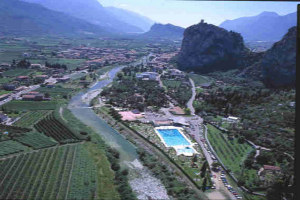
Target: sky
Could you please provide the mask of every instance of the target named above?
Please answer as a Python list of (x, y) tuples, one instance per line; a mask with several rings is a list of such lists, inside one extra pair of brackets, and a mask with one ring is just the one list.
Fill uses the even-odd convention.
[(298, 2), (258, 2), (250, 1), (244, 2), (232, 1), (228, 2), (222, 1), (201, 1), (167, 0), (97, 0), (104, 6), (112, 6), (136, 12), (149, 18), (156, 22), (165, 24), (169, 23), (186, 28), (191, 25), (199, 23), (202, 18), (205, 22), (217, 25), (228, 19), (233, 19), (246, 16), (254, 16), (259, 14), (264, 11), (271, 11), (276, 12), (280, 15), (288, 14), (296, 11)]

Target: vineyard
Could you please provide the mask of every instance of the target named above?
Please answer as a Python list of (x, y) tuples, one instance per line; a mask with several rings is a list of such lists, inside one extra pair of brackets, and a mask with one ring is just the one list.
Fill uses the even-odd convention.
[(23, 134), (23, 135), (19, 137), (16, 137), (13, 139), (27, 146), (29, 146), (33, 148), (34, 149), (39, 149), (53, 146), (57, 145), (57, 142), (52, 139), (53, 138), (48, 137), (41, 133), (33, 132), (28, 132), (30, 133)]
[(41, 110), (39, 111), (30, 111), (26, 113), (23, 117), (13, 124), (16, 126), (23, 127), (30, 127), (34, 125), (36, 123), (41, 119), (51, 113), (53, 111), (49, 111)]
[(0, 156), (4, 156), (9, 154), (18, 153), (24, 151), (28, 149), (27, 147), (21, 144), (11, 140), (7, 140), (9, 141), (4, 141), (0, 142)]
[(78, 144), (74, 145), (67, 145), (59, 147), (42, 150), (33, 153), (23, 154), (6, 160), (0, 161), (1, 172), (0, 173), (0, 199), (91, 199), (95, 196), (96, 188), (96, 169), (93, 162), (88, 155), (82, 144)]
[(51, 115), (49, 115), (40, 121), (36, 124), (34, 126), (38, 132), (44, 133), (46, 135), (53, 138), (57, 141), (62, 144), (67, 143), (79, 142), (80, 140), (80, 138), (75, 134), (67, 127), (56, 119), (52, 113)]
[(224, 134), (220, 131), (214, 127), (210, 125), (207, 125), (208, 129), (208, 138), (211, 144), (219, 157), (222, 161), (234, 174), (239, 175), (240, 175), (241, 171), (241, 167), (240, 167), (247, 155), (252, 149), (252, 148), (249, 144), (245, 143), (242, 144), (238, 143), (237, 139), (236, 138), (231, 140), (228, 139), (225, 134)]
[(68, 194), (67, 199), (94, 199), (96, 194), (96, 179), (97, 181), (96, 173), (96, 169), (95, 165), (91, 165), (90, 163), (93, 163), (92, 159), (88, 156), (88, 152), (87, 151), (83, 146), (84, 145), (80, 145), (77, 150), (76, 153), (76, 158), (72, 172), (72, 176), (71, 180), (70, 191)]

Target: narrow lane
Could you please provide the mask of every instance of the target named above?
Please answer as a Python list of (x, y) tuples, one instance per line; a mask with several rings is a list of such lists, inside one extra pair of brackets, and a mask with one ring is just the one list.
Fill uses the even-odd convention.
[(195, 115), (195, 110), (193, 106), (193, 103), (195, 99), (196, 95), (196, 91), (194, 82), (190, 77), (189, 80), (192, 86), (192, 96), (189, 101), (188, 100), (187, 106), (190, 110), (191, 111), (191, 115)]

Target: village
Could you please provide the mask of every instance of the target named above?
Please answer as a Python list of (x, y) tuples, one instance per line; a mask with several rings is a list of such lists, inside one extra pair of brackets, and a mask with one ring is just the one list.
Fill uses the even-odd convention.
[[(177, 52), (165, 53), (152, 53), (138, 66), (125, 68), (117, 74), (117, 81), (113, 82), (112, 88), (118, 87), (121, 82), (132, 80), (135, 85), (134, 92), (130, 86), (127, 95), (110, 91), (111, 86), (104, 90), (93, 104), (96, 114), (111, 114), (110, 108), (117, 112), (124, 124), (137, 132), (164, 151), (168, 156), (185, 169), (187, 173), (199, 186), (203, 184), (204, 179), (207, 180), (206, 189), (213, 190), (212, 195), (220, 195), (219, 191), (225, 191), (231, 198), (242, 199), (240, 192), (236, 191), (226, 176), (231, 176), (235, 178), (235, 174), (226, 175), (225, 171), (221, 169), (221, 164), (226, 170), (226, 166), (219, 157), (220, 153), (215, 151), (214, 144), (209, 143), (209, 132), (203, 118), (196, 114), (193, 105), (194, 100), (201, 101), (210, 95), (208, 91), (214, 86), (224, 86), (224, 81), (207, 82), (195, 85), (192, 79), (185, 73), (175, 68), (170, 62)], [(53, 65), (31, 64), (25, 69), (35, 71), (27, 75), (7, 75), (7, 71), (11, 71), (11, 65), (6, 63), (0, 65), (1, 77), (11, 81), (1, 84), (1, 86), (0, 105), (13, 101), (27, 101), (38, 102), (53, 101), (53, 97), (48, 93), (39, 92), (38, 88), (55, 88), (57, 84), (64, 85), (71, 81), (73, 77), (87, 76), (94, 73), (96, 65), (98, 69), (106, 65), (131, 63), (137, 59), (138, 54), (134, 51), (127, 52), (121, 49), (79, 47), (59, 52), (57, 56), (61, 58), (74, 59), (88, 59), (84, 66), (69, 70), (61, 64), (53, 69)], [(265, 185), (271, 184), (274, 176), (281, 174), (279, 166), (263, 165), (257, 174)], [(16, 122), (19, 118), (11, 117), (2, 112), (0, 118), (2, 124), (10, 125)], [(233, 116), (222, 117), (222, 124), (240, 124), (240, 118)], [(228, 131), (219, 122), (207, 121), (212, 125), (223, 131)], [(204, 176), (198, 171), (204, 167), (207, 161), (208, 165)], [(84, 85), (92, 83), (92, 81), (80, 80), (79, 83)], [(157, 94), (153, 103), (149, 96), (150, 93)]]

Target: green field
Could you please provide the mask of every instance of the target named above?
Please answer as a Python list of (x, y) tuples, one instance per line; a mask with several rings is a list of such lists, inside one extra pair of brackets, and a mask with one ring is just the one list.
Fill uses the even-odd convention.
[(11, 93), (11, 91), (0, 90), (0, 95)]
[(163, 80), (163, 85), (167, 87), (168, 88), (170, 88), (175, 89), (180, 87), (181, 83), (181, 81), (171, 80)]
[(246, 159), (247, 155), (253, 148), (248, 144), (246, 142), (242, 144), (238, 143), (238, 141), (235, 137), (233, 140), (229, 140), (226, 135), (216, 128), (211, 125), (207, 125), (208, 131), (208, 139), (210, 143), (216, 152), (218, 156), (226, 166), (228, 168), (238, 177), (241, 175), (242, 171), (242, 167), (244, 159)]
[(11, 77), (22, 76), (26, 76), (34, 72), (33, 70), (27, 69), (14, 69), (6, 71), (3, 74), (3, 76)]
[(4, 84), (8, 83), (14, 79), (10, 78), (0, 78), (0, 84)]
[[(0, 142), (0, 156), (3, 156), (15, 153), (17, 153), (27, 150), (28, 148), (19, 143), (14, 141), (8, 140), (9, 141), (4, 141)], [(1, 188), (0, 190), (1, 192)]]
[(53, 111), (42, 110), (38, 110), (40, 111), (29, 111), (20, 119), (14, 123), (14, 126), (25, 127), (31, 127), (40, 120), (52, 112)]
[(41, 93), (45, 93), (44, 94), (48, 93), (52, 99), (56, 99), (69, 98), (67, 97), (75, 91), (75, 89), (70, 88), (57, 87), (49, 88), (45, 87), (41, 87), (36, 90), (37, 91)]
[(50, 137), (46, 137), (44, 134), (35, 132), (28, 132), (30, 133), (26, 133), (19, 137), (15, 137), (14, 140), (18, 141), (20, 143), (24, 144), (24, 145), (32, 147), (34, 149), (39, 149), (54, 146), (58, 144), (58, 143), (51, 138)]
[(205, 83), (211, 82), (210, 78), (208, 78), (208, 77), (197, 74), (188, 74), (188, 75), (194, 82), (196, 87), (197, 86), (198, 86)]
[(44, 110), (54, 110), (56, 107), (58, 103), (59, 102), (53, 101), (38, 101), (40, 102), (34, 101), (20, 101), (14, 100), (16, 101), (11, 101), (3, 105), (2, 108), (6, 111), (25, 111)]

